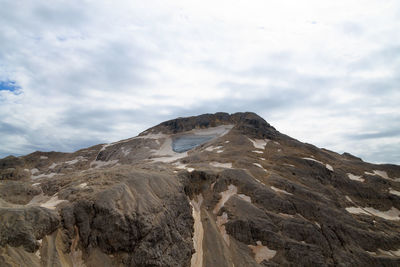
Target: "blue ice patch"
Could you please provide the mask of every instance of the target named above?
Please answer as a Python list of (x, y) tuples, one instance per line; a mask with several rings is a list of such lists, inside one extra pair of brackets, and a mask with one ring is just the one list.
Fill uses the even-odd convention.
[(210, 140), (216, 137), (217, 136), (203, 136), (189, 135), (191, 136), (186, 135), (188, 136), (183, 136), (173, 139), (172, 147), (173, 151), (180, 153), (190, 150), (205, 143)]

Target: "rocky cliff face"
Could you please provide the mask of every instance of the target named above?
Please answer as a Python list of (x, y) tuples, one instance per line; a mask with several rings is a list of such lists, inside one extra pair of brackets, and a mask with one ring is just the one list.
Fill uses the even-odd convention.
[(0, 266), (325, 266), (400, 266), (400, 166), (371, 164), (347, 153), (342, 155), (301, 142), (280, 133), (263, 119), (252, 113), (216, 113), (167, 121), (147, 130), (136, 137), (109, 144), (98, 145), (71, 153), (37, 152), (21, 157), (8, 157), (0, 160)]

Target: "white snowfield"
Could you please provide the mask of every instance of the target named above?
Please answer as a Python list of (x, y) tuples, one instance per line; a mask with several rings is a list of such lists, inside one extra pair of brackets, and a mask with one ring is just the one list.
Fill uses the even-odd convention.
[(375, 252), (365, 251), (368, 253), (375, 256), (379, 256), (382, 255), (392, 257), (400, 257), (400, 249), (396, 250), (386, 250), (378, 249), (377, 252)]
[(286, 191), (282, 189), (277, 188), (273, 186), (271, 186), (271, 189), (275, 191), (276, 192), (283, 193), (289, 195), (293, 195), (293, 194)]
[(268, 171), (260, 164), (258, 163), (254, 163), (252, 164), (260, 168), (266, 172)]
[(364, 173), (368, 175), (380, 176), (381, 178), (394, 181), (396, 182), (400, 182), (400, 178), (390, 178), (386, 172), (386, 171), (377, 170), (373, 170), (372, 174), (371, 172), (369, 172), (365, 171)]
[(217, 153), (222, 153), (223, 151), (223, 146), (215, 146), (217, 147), (213, 146), (210, 146), (206, 148), (205, 151), (213, 152), (215, 151)]
[(252, 143), (255, 148), (264, 150), (268, 142), (272, 140), (266, 139), (257, 139), (251, 140), (253, 139), (248, 138), (249, 141), (252, 142)]
[(400, 192), (392, 189), (390, 187), (389, 189), (389, 193), (395, 195), (400, 196)]
[(295, 167), (293, 164), (283, 163), (283, 165), (291, 167)]
[(346, 200), (352, 203), (354, 203), (352, 199), (348, 196), (346, 194), (345, 198)]
[(210, 162), (209, 164), (214, 167), (221, 168), (232, 168), (232, 163), (226, 163), (214, 162)]
[(325, 165), (328, 170), (333, 171), (334, 171), (333, 167), (329, 164), (327, 164)]
[(360, 182), (364, 182), (365, 180), (366, 179), (362, 178), (362, 176), (355, 175), (350, 173), (347, 173), (348, 178), (351, 180), (357, 181)]
[(205, 135), (203, 136), (212, 135), (216, 135), (219, 137), (221, 137), (227, 134), (228, 132), (235, 126), (231, 124), (229, 125), (222, 125), (215, 127), (211, 127), (203, 129), (194, 129), (184, 133), (186, 134)]
[(358, 207), (347, 207), (346, 209), (349, 213), (356, 214), (364, 214), (370, 216), (375, 216), (388, 220), (400, 221), (400, 211), (394, 207), (386, 211), (383, 211), (377, 210), (371, 207), (364, 207), (366, 208)]
[(59, 164), (56, 163), (52, 163), (49, 167), (49, 169), (53, 169)]
[[(188, 156), (187, 151), (180, 153), (173, 151), (172, 145), (173, 141), (172, 141), (174, 136), (194, 135), (203, 136), (216, 136), (207, 142), (211, 142), (216, 139), (223, 136), (228, 133), (235, 125), (221, 125), (221, 126), (206, 128), (208, 129), (196, 129), (175, 135), (167, 135), (158, 133), (153, 135), (153, 133), (142, 136), (136, 138), (145, 138), (156, 139), (160, 142), (163, 142), (161, 146), (158, 150), (153, 150), (152, 152), (155, 157), (151, 159), (154, 162), (162, 162), (169, 163)], [(223, 147), (217, 147), (218, 149), (217, 153), (224, 152), (219, 149)]]
[(150, 159), (154, 162), (162, 162), (169, 163), (188, 156), (187, 152), (178, 153), (178, 152), (173, 151), (172, 146), (172, 139), (171, 137), (167, 137), (164, 141), (159, 150), (153, 150), (153, 155), (158, 157)]
[(176, 166), (176, 168), (181, 169), (185, 169), (189, 172), (192, 172), (196, 169), (188, 167), (187, 166), (187, 165), (180, 162), (176, 162), (172, 164)]

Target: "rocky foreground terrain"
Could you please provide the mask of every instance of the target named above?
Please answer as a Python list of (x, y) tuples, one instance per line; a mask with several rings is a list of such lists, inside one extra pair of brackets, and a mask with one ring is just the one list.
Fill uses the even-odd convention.
[(0, 160), (0, 266), (230, 266), (400, 266), (400, 166), (371, 164), (347, 153), (341, 154), (300, 142), (279, 132), (255, 113), (216, 113), (168, 121), (147, 130), (136, 137), (109, 144), (101, 144), (71, 153), (37, 152), (21, 157), (10, 156)]

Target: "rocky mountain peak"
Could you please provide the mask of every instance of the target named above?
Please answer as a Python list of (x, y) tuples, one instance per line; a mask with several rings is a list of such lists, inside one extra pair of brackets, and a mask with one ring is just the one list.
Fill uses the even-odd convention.
[(159, 132), (173, 134), (192, 130), (193, 129), (201, 129), (223, 125), (234, 124), (236, 129), (244, 131), (245, 134), (249, 134), (255, 137), (274, 137), (277, 133), (276, 129), (266, 122), (263, 118), (256, 114), (251, 112), (240, 112), (231, 114), (222, 112), (219, 112), (214, 114), (204, 114), (197, 116), (178, 118), (164, 122), (154, 127), (147, 130), (138, 136), (142, 136), (150, 132)]
[(107, 144), (100, 144), (71, 153), (49, 152), (35, 152), (25, 156), (0, 159), (0, 266), (228, 266), (400, 266), (400, 166), (387, 164), (370, 164), (348, 153), (340, 154), (301, 142), (282, 134), (255, 113), (219, 113), (169, 120), (149, 129), (135, 137)]

